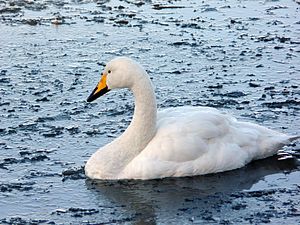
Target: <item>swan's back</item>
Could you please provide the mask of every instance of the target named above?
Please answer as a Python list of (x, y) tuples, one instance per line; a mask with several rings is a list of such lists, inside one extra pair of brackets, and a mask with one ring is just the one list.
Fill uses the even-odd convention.
[(178, 107), (176, 108), (169, 108), (158, 112), (157, 129), (157, 133), (147, 146), (124, 170), (124, 174), (130, 175), (136, 178), (146, 179), (169, 176), (188, 176), (219, 172), (239, 168), (243, 166), (252, 160), (268, 157), (274, 154), (285, 144), (289, 143), (289, 137), (285, 135), (258, 125), (246, 122), (238, 122), (235, 118), (216, 109), (208, 107)]

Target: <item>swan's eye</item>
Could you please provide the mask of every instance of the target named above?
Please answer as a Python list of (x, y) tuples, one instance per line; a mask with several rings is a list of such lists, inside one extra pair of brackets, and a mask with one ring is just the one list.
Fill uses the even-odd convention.
[(109, 75), (111, 72), (111, 70), (108, 70)]

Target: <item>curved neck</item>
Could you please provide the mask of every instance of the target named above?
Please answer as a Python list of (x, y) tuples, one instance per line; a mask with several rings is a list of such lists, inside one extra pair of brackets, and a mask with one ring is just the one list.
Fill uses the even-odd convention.
[(105, 157), (101, 157), (104, 161), (100, 164), (104, 167), (102, 169), (106, 177), (117, 177), (122, 171), (136, 156), (140, 154), (155, 135), (156, 131), (157, 113), (156, 101), (152, 85), (150, 80), (147, 74), (139, 77), (131, 88), (132, 93), (133, 92), (135, 100), (135, 106), (133, 118), (130, 124), (123, 134), (118, 138), (107, 146), (106, 147), (105, 151), (102, 151)]
[(135, 154), (143, 150), (155, 134), (156, 130), (157, 108), (155, 96), (151, 82), (148, 76), (143, 76), (135, 83), (131, 89), (133, 93), (135, 100), (135, 107), (134, 111), (133, 118), (129, 126), (124, 133), (120, 138), (127, 142), (129, 144), (130, 142), (131, 153), (134, 149)]

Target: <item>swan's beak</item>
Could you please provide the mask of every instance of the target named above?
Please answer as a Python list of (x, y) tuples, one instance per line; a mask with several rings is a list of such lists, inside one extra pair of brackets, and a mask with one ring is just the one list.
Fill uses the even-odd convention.
[(91, 102), (98, 98), (99, 97), (103, 95), (109, 91), (110, 91), (107, 86), (106, 82), (107, 76), (105, 73), (101, 78), (100, 82), (97, 85), (93, 91), (87, 99), (87, 102)]

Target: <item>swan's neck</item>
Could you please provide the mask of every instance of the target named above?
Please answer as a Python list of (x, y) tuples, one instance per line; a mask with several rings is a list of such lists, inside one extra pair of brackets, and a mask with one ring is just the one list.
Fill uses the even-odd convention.
[(105, 164), (106, 168), (111, 167), (110, 171), (112, 176), (115, 176), (123, 170), (147, 145), (154, 136), (156, 132), (157, 109), (155, 96), (151, 82), (148, 76), (144, 76), (138, 79), (131, 89), (133, 93), (135, 101), (135, 106), (133, 118), (130, 124), (123, 134), (118, 138), (110, 144), (108, 145), (107, 154), (109, 157), (112, 164), (109, 167), (107, 160)]
[(127, 129), (124, 134), (124, 138), (130, 138), (130, 140), (125, 140), (129, 142), (135, 143), (135, 147), (141, 151), (149, 142), (153, 137), (156, 131), (157, 109), (156, 101), (152, 85), (149, 78), (145, 77), (149, 79), (141, 80), (137, 85), (133, 86), (132, 90), (134, 95), (135, 101), (135, 107), (132, 121)]
[(142, 151), (153, 137), (156, 131), (157, 108), (156, 103), (155, 97), (152, 85), (150, 80), (148, 76), (144, 76), (135, 83), (131, 89), (133, 93), (135, 101), (135, 107), (133, 117), (131, 122), (129, 126), (126, 130), (123, 135), (120, 136), (119, 141), (121, 142), (122, 146), (126, 146), (127, 155), (129, 154), (132, 157), (136, 156), (138, 153)]

